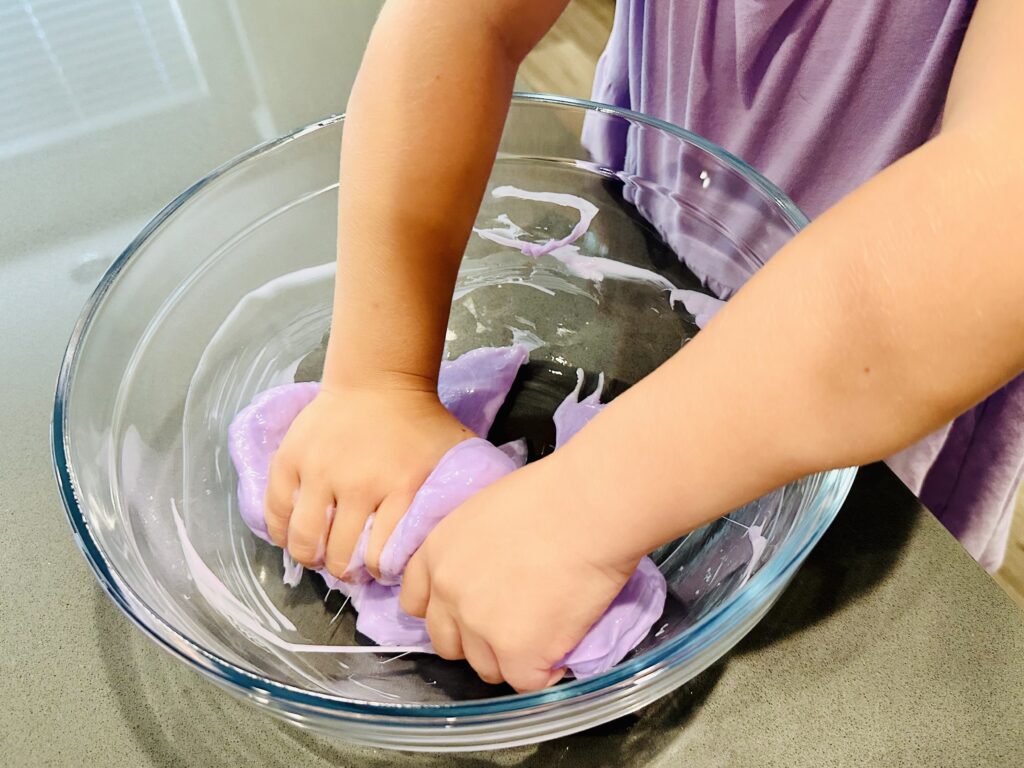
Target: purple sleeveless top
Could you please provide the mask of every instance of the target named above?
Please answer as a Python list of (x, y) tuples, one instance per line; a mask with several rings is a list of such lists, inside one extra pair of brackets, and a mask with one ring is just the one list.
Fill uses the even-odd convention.
[[(935, 134), (955, 61), (975, 3), (969, 0), (619, 0), (610, 42), (598, 66), (593, 99), (649, 114), (701, 134), (751, 164), (783, 189), (811, 218), (879, 171)], [(978, 406), (887, 462), (987, 570), (997, 569), (1004, 554), (1016, 491), (1024, 474), (1024, 377), (1019, 378)], [(650, 159), (624, 135), (587, 136), (589, 145), (627, 171), (650, 173)], [(708, 281), (719, 294), (737, 288)], [(658, 226), (671, 242), (671, 225)]]

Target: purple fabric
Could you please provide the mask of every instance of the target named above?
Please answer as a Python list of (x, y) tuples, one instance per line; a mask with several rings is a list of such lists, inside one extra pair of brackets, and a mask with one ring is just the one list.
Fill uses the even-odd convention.
[(903, 2), (881, 0), (619, 0), (609, 45), (599, 64), (594, 91), (595, 100), (627, 107), (690, 129), (739, 156), (781, 187), (811, 217), (818, 215), (842, 196), (930, 137), (937, 128), (954, 63), (974, 5), (970, 0)]
[[(873, 175), (930, 138), (937, 129), (955, 60), (975, 4), (972, 0), (904, 2), (866, 0), (619, 0), (611, 39), (598, 67), (593, 99), (643, 112), (692, 130), (747, 161), (782, 188), (808, 215), (815, 217)], [(890, 460), (890, 464), (986, 569), (996, 570), (1003, 556), (1015, 494), (1024, 471), (1024, 376), (951, 424)], [(588, 124), (584, 139), (598, 161), (614, 169), (652, 179), (670, 189), (682, 188), (681, 161), (646, 139), (629, 133), (595, 130), (596, 121)], [(725, 299), (749, 277), (750, 264), (692, 263), (693, 248), (680, 248), (686, 237), (653, 201), (633, 200), (714, 293)]]

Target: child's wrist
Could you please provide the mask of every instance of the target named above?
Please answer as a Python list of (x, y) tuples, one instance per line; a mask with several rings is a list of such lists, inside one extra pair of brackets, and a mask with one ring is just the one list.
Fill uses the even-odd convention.
[[(575, 451), (568, 445), (537, 464), (544, 467), (547, 487), (551, 488), (554, 498), (552, 508), (565, 519), (567, 533), (582, 544), (590, 556), (603, 563), (631, 570), (639, 559), (658, 546), (648, 546), (647, 541), (658, 536), (654, 533), (643, 530), (645, 521), (639, 513), (643, 503), (628, 489), (609, 487), (598, 467), (588, 460), (586, 446), (577, 442)], [(584, 439), (580, 434), (573, 441)]]
[(437, 378), (406, 371), (377, 367), (356, 367), (348, 366), (338, 369), (325, 366), (322, 384), (326, 389), (337, 390), (355, 389), (362, 390), (372, 389), (381, 391), (418, 392), (437, 394)]
[(326, 353), (322, 381), (323, 387), (331, 389), (373, 389), (385, 391), (413, 391), (437, 393), (439, 365), (430, 370), (420, 370), (415, 366), (396, 365), (394, 360), (368, 350), (360, 350), (359, 345), (342, 343), (338, 338), (340, 334), (332, 333)]

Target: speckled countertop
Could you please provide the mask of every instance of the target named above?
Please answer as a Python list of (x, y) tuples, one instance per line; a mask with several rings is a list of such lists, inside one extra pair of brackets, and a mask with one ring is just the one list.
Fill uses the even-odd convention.
[(143, 638), (102, 593), (72, 539), (51, 473), (48, 434), (53, 388), (65, 344), (81, 305), (109, 262), (164, 202), (223, 160), (260, 141), (342, 109), (378, 3), (351, 0), (306, 2), (165, 0), (98, 0), (89, 4), (53, 2), (0, 5), (0, 103), (0, 211), (0, 372), (5, 400), (0, 419), (0, 763), (11, 766), (414, 766), (821, 766), (825, 765), (1024, 766), (1024, 616), (887, 470), (875, 466), (862, 471), (843, 512), (770, 615), (731, 654), (681, 690), (637, 715), (549, 744), (486, 755), (407, 755), (350, 748), (280, 724), (229, 697)]

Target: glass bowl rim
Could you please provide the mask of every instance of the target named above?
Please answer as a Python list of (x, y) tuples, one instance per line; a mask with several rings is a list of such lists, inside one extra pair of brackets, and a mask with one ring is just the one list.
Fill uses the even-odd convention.
[[(74, 538), (105, 592), (129, 619), (162, 648), (219, 683), (244, 693), (258, 694), (293, 710), (303, 710), (366, 722), (367, 715), (403, 719), (402, 726), (429, 718), (471, 718), (490, 715), (526, 715), (562, 701), (586, 699), (671, 666), (671, 661), (689, 647), (721, 635), (757, 608), (756, 598), (780, 590), (832, 522), (853, 480), (855, 468), (832, 470), (812, 477), (814, 495), (809, 504), (811, 511), (827, 509), (805, 537), (790, 537), (732, 599), (722, 603), (676, 638), (590, 679), (570, 681), (544, 691), (460, 702), (418, 704), (371, 702), (302, 689), (267, 678), (215, 655), (164, 621), (128, 584), (106, 558), (92, 534), (77, 493), (77, 477), (69, 462), (68, 405), (79, 358), (79, 346), (120, 273), (147, 241), (186, 203), (221, 177), (244, 164), (322, 128), (343, 122), (344, 113), (326, 117), (252, 148), (226, 162), (176, 196), (139, 233), (109, 267), (84, 306), (67, 345), (58, 377), (51, 423), (51, 455), (55, 476)], [(659, 129), (707, 152), (759, 190), (798, 232), (809, 221), (800, 209), (777, 187), (750, 166), (713, 143), (685, 129), (632, 110), (569, 97), (516, 92), (512, 105), (543, 105), (607, 114)]]

